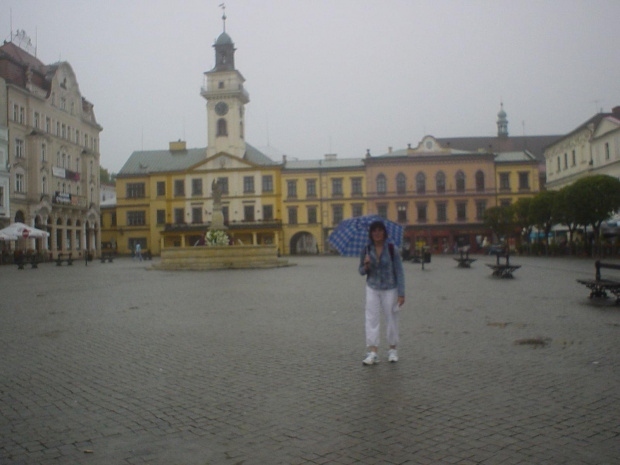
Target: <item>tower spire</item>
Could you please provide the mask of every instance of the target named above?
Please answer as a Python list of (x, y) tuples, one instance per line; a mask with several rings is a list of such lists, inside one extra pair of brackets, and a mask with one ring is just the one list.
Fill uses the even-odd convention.
[(223, 27), (223, 32), (226, 32), (226, 19), (227, 19), (225, 11), (226, 8), (225, 3), (221, 3), (219, 6), (222, 10), (223, 11), (222, 15)]

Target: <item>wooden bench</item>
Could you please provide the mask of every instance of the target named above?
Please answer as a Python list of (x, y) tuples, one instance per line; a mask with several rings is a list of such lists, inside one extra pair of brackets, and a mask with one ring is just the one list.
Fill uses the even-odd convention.
[(114, 258), (114, 253), (112, 252), (102, 252), (101, 255), (100, 259), (101, 263), (105, 263), (107, 259), (108, 263), (112, 263)]
[(33, 256), (25, 257), (20, 257), (16, 262), (17, 266), (18, 264), (18, 269), (24, 269), (25, 264), (31, 264), (31, 268), (36, 269), (38, 268), (39, 259), (38, 256), (34, 255)]
[[(511, 265), (509, 260), (510, 254), (508, 253), (498, 253), (496, 256), (496, 264), (487, 264), (493, 271), (492, 275), (497, 277), (504, 278), (513, 278), (513, 274), (511, 274), (522, 266), (518, 265)], [(505, 261), (502, 265), (500, 259), (504, 258)]]
[(62, 266), (62, 262), (66, 262), (69, 266), (73, 264), (72, 253), (68, 253), (62, 254), (64, 253), (60, 253), (57, 255), (56, 262), (56, 266)]
[(462, 268), (470, 268), (472, 263), (476, 261), (478, 259), (473, 259), (469, 258), (469, 250), (464, 251), (460, 249), (460, 255), (452, 258), (458, 262), (458, 263), (457, 267)]
[(620, 304), (620, 280), (603, 279), (601, 276), (601, 268), (620, 270), (620, 264), (603, 263), (598, 260), (595, 263), (595, 279), (577, 279), (577, 282), (584, 285), (591, 290), (589, 298), (600, 297), (607, 298), (607, 292), (609, 292), (616, 296), (616, 304)]

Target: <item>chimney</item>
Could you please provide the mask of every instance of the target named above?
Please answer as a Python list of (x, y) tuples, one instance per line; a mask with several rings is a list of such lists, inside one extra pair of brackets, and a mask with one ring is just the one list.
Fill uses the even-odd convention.
[(367, 149), (367, 151), (365, 157), (365, 158), (369, 159), (367, 158), (371, 158), (370, 149)]
[(615, 106), (617, 107), (612, 108), (612, 113), (614, 117), (619, 118), (620, 118), (620, 106)]
[(287, 155), (284, 155), (283, 153), (282, 158), (282, 162), (285, 166), (287, 162)]
[(179, 139), (178, 141), (169, 143), (169, 149), (171, 152), (175, 152), (186, 151), (186, 142)]
[(388, 154), (392, 153), (392, 147), (390, 147), (392, 146), (388, 147)]

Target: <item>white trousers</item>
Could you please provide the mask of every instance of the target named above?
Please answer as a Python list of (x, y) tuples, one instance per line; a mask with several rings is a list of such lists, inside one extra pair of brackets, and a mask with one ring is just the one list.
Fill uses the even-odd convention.
[(385, 317), (386, 333), (388, 344), (395, 347), (399, 341), (398, 323), (399, 319), (398, 294), (397, 289), (383, 290), (375, 290), (366, 285), (365, 323), (366, 339), (367, 346), (379, 346), (380, 338), (380, 330), (381, 310), (383, 310)]

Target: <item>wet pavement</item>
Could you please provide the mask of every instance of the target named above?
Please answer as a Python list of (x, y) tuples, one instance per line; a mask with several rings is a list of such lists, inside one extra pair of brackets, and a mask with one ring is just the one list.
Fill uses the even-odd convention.
[(357, 259), (336, 257), (292, 257), (297, 266), (276, 269), (193, 272), (149, 271), (150, 263), (117, 258), (114, 263), (76, 262), (71, 267), (46, 264), (18, 271), (16, 266), (0, 266), (0, 351), (0, 464), (113, 464), (192, 465), (223, 464), (616, 464), (620, 462), (620, 310), (612, 301), (590, 301), (587, 289), (575, 280), (594, 276), (593, 260), (515, 257), (510, 261), (523, 266), (509, 279), (492, 278), (486, 263), (493, 263), (494, 257), (478, 256), (471, 269), (459, 269), (451, 256), (435, 256), (423, 271), (419, 264), (406, 263), (407, 294), (401, 317), (400, 362), (389, 364), (382, 346), (381, 363), (367, 368), (361, 362), (365, 354), (363, 327), (364, 280), (357, 272)]

